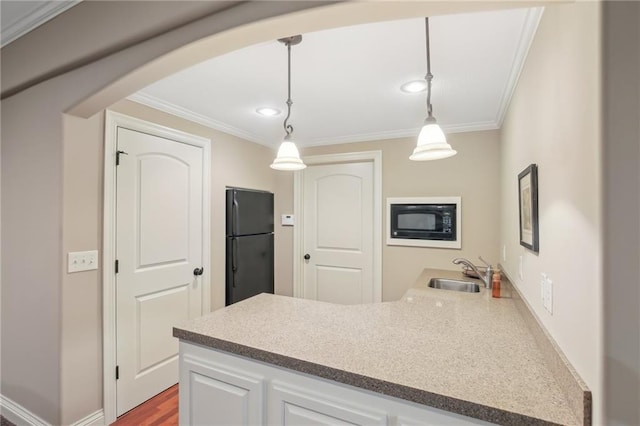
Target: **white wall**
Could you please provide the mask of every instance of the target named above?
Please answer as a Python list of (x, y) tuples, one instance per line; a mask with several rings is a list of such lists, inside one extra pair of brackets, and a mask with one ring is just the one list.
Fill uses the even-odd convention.
[[(594, 1), (546, 7), (502, 128), (502, 213), (501, 244), (506, 246), (506, 260), (502, 262), (506, 271), (593, 393), (595, 424), (602, 424), (602, 266), (601, 186), (602, 172), (599, 158), (601, 146), (600, 41), (600, 4)], [(519, 245), (518, 174), (531, 163), (538, 164), (540, 249), (537, 255)], [(542, 306), (540, 295), (540, 273), (546, 273), (553, 280), (553, 314), (548, 313)], [(519, 277), (519, 258), (523, 260), (523, 278)]]

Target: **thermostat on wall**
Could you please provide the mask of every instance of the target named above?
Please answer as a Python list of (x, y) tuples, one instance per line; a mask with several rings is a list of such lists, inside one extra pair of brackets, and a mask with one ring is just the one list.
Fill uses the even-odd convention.
[(281, 225), (284, 226), (293, 226), (294, 224), (294, 215), (290, 214), (283, 214), (281, 217)]

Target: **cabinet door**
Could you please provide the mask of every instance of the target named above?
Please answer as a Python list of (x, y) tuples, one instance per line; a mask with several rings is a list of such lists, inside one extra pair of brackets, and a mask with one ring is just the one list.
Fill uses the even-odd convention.
[(349, 395), (332, 394), (331, 396), (313, 392), (294, 386), (273, 381), (269, 389), (268, 425), (274, 425), (291, 426), (310, 425), (387, 425), (387, 417), (385, 413), (347, 403)]
[(181, 425), (205, 425), (209, 426), (248, 425), (256, 425), (263, 424), (263, 399), (264, 389), (262, 377), (247, 374), (239, 370), (210, 361), (199, 359), (185, 355), (182, 362), (180, 388), (180, 404), (179, 413)]

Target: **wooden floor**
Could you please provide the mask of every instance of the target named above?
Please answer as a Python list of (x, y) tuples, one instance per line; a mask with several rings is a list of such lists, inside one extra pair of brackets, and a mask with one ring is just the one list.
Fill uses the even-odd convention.
[(152, 426), (165, 425), (169, 426), (178, 425), (178, 386), (177, 384), (168, 389), (142, 404), (119, 417), (111, 426)]

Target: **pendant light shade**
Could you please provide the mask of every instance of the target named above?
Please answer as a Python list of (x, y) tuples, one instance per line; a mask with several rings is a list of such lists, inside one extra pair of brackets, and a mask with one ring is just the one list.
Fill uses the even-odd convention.
[(427, 85), (427, 111), (428, 115), (418, 136), (417, 146), (410, 157), (410, 160), (419, 161), (436, 160), (451, 157), (457, 153), (447, 142), (444, 133), (438, 124), (432, 114), (431, 93), (433, 75), (431, 74), (430, 65), (429, 21), (427, 16), (425, 20), (427, 73), (426, 77)]
[(288, 122), (291, 114), (291, 107), (293, 103), (291, 99), (291, 46), (301, 43), (302, 35), (297, 35), (278, 40), (287, 46), (288, 56), (288, 97), (287, 102), (288, 111), (287, 116), (284, 121), (284, 127), (286, 134), (278, 150), (277, 155), (270, 167), (276, 170), (292, 171), (304, 169), (306, 166), (301, 159), (299, 153), (292, 136), (293, 128)]
[(417, 145), (409, 159), (416, 161), (422, 161), (442, 159), (450, 157), (457, 153), (447, 142), (444, 133), (433, 117), (428, 117), (425, 122), (419, 134)]
[(277, 170), (300, 170), (305, 168), (306, 166), (301, 159), (297, 148), (290, 134), (286, 135), (278, 150), (277, 155), (270, 167)]

